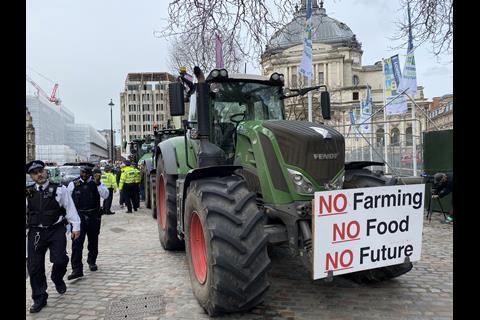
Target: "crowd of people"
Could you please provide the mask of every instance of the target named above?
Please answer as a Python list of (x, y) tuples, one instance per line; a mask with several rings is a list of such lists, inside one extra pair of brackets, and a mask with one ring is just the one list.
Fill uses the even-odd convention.
[(88, 240), (88, 256), (87, 261), (90, 271), (97, 271), (98, 241), (101, 225), (102, 214), (110, 215), (115, 213), (111, 209), (114, 192), (120, 191), (120, 204), (122, 208), (127, 207), (127, 213), (132, 213), (140, 208), (140, 191), (141, 175), (138, 166), (130, 161), (111, 163), (105, 166), (103, 172), (98, 165), (88, 164), (81, 165), (80, 175), (66, 186), (49, 180), (48, 172), (45, 168), (45, 163), (39, 160), (35, 160), (26, 164), (25, 170), (34, 182), (26, 187), (26, 220), (27, 242), (27, 269), (29, 276), (32, 293), (33, 304), (30, 309), (30, 313), (38, 313), (47, 303), (47, 284), (45, 272), (45, 256), (48, 248), (50, 252), (50, 260), (53, 264), (51, 278), (58, 294), (64, 294), (67, 288), (63, 279), (66, 273), (69, 260), (66, 249), (67, 241), (65, 234), (70, 235), (72, 241), (71, 254), (71, 262), (72, 272), (66, 279), (73, 280), (84, 276), (83, 270), (82, 255), (85, 240)]

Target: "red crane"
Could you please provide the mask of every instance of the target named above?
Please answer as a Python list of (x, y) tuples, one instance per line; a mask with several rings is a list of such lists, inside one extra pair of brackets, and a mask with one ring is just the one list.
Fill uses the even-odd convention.
[(56, 97), (56, 92), (58, 88), (58, 84), (56, 83), (55, 83), (53, 88), (52, 93), (50, 96), (34, 81), (27, 75), (26, 76), (26, 80), (33, 86), (37, 89), (37, 95), (41, 95), (49, 101), (56, 104), (56, 105), (60, 105), (61, 104), (61, 100)]

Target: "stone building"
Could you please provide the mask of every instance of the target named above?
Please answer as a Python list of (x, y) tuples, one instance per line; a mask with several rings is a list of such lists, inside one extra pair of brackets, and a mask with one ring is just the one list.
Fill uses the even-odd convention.
[(35, 160), (35, 129), (33, 125), (32, 117), (27, 106), (26, 111), (26, 163)]
[[(384, 106), (384, 78), (381, 58), (372, 65), (362, 65), (362, 46), (354, 33), (346, 24), (328, 16), (322, 2), (313, 1), (312, 21), (313, 77), (312, 85), (326, 84), (331, 95), (332, 119), (326, 123), (333, 126), (347, 137), (346, 142), (347, 149), (359, 142), (357, 138), (353, 139), (349, 132), (350, 121), (349, 112), (354, 111), (359, 119), (360, 101), (366, 99), (368, 86), (370, 86), (373, 102), (373, 112), (377, 111)], [(306, 1), (304, 0), (294, 14), (293, 20), (272, 36), (261, 57), (262, 74), (268, 75), (274, 72), (284, 73), (286, 87), (295, 88), (307, 86), (307, 80), (298, 72), (303, 52), (304, 25), (306, 13)], [(412, 145), (412, 138), (411, 103), (409, 103), (409, 112), (401, 115), (387, 117), (388, 124), (384, 122), (383, 111), (378, 112), (373, 118), (372, 134), (367, 138), (375, 145), (384, 145), (384, 137), (387, 136), (387, 145)], [(293, 98), (286, 100), (286, 114), (289, 119), (304, 120), (308, 119), (307, 104), (307, 94), (303, 97)], [(416, 143), (420, 145), (421, 132), (426, 129), (426, 120), (421, 110), (416, 110)], [(314, 92), (313, 97), (312, 109), (314, 122), (324, 122), (321, 116), (318, 92)], [(418, 86), (416, 95), (414, 99), (419, 108), (428, 109), (429, 102), (424, 97), (422, 86)]]
[(441, 130), (449, 129), (453, 129), (453, 94), (447, 94), (440, 97), (435, 97), (433, 98), (428, 111), (429, 118), (432, 120), (433, 124), (429, 121), (427, 124), (427, 130), (429, 131), (438, 129)]
[(174, 76), (166, 72), (148, 72), (146, 73), (128, 73), (125, 82), (124, 90), (120, 94), (121, 126), (122, 152), (126, 152), (123, 149), (125, 141), (126, 143), (138, 138), (143, 138), (147, 135), (152, 135), (155, 123), (160, 129), (166, 127), (168, 119), (170, 119), (168, 100), (168, 84), (176, 79)]

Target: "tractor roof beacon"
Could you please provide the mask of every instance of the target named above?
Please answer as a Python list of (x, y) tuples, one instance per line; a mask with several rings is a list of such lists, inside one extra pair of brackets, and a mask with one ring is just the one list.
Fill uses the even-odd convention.
[[(195, 296), (204, 309), (212, 316), (227, 312), (246, 311), (261, 303), (268, 287), (267, 274), (270, 264), (266, 245), (287, 244), (292, 254), (301, 258), (307, 268), (312, 266), (312, 235), (311, 231), (312, 213), (311, 201), (316, 191), (386, 185), (396, 182), (378, 173), (374, 173), (364, 167), (384, 164), (367, 162), (345, 163), (345, 138), (334, 129), (319, 123), (285, 120), (284, 100), (314, 90), (320, 90), (320, 105), (323, 118), (330, 119), (330, 97), (325, 85), (299, 89), (284, 88), (283, 74), (274, 73), (269, 77), (250, 75), (230, 75), (226, 69), (213, 69), (206, 79), (200, 68), (194, 67), (197, 82), (193, 83), (181, 74), (176, 82), (169, 84), (170, 112), (172, 116), (184, 116), (184, 102), (189, 102), (188, 120), (183, 120), (184, 134), (164, 140), (155, 147), (155, 205), (161, 246), (167, 250), (186, 250), (192, 288)], [(398, 276), (409, 271), (413, 266), (409, 263), (352, 273), (351, 277), (357, 280), (382, 280)]]

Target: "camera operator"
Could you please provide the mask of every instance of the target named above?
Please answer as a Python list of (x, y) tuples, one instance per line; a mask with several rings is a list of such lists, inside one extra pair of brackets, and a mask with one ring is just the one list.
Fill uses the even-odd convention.
[(451, 193), (452, 193), (452, 198), (451, 205), (452, 207), (451, 211), (447, 217), (444, 223), (449, 223), (453, 222), (453, 195), (452, 190), (453, 192), (453, 174), (437, 173), (433, 176), (432, 194), (432, 198), (442, 198), (446, 196)]

